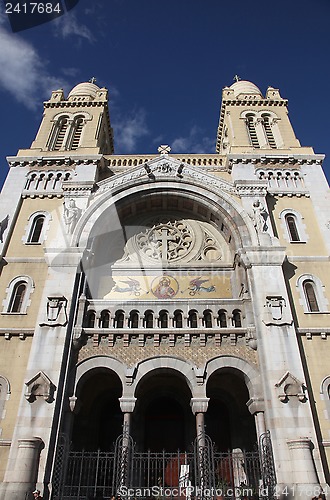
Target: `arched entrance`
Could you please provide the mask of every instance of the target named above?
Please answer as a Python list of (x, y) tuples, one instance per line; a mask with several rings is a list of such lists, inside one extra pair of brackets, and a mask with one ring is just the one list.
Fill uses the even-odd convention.
[(117, 437), (122, 433), (123, 417), (118, 400), (121, 396), (122, 390), (120, 379), (115, 373), (107, 369), (98, 368), (91, 371), (86, 374), (80, 382), (77, 391), (80, 409), (74, 420), (72, 436), (73, 449), (93, 451), (99, 450), (104, 451), (110, 451)]
[(180, 449), (182, 451), (188, 449), (195, 436), (195, 422), (190, 406), (191, 393), (183, 377), (173, 370), (163, 368), (149, 373), (139, 383), (136, 393), (137, 401), (132, 423), (132, 435), (141, 451), (149, 450), (153, 452), (175, 452)]
[(254, 419), (247, 408), (246, 404), (249, 399), (249, 393), (240, 372), (230, 368), (222, 368), (212, 374), (207, 384), (207, 395), (210, 399), (205, 418), (206, 432), (215, 444), (218, 451), (224, 452), (239, 449), (246, 451), (251, 451), (256, 447), (257, 439)]

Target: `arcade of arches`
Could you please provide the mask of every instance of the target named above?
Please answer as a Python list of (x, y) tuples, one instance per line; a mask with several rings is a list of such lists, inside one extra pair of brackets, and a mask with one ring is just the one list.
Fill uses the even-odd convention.
[[(190, 450), (196, 434), (196, 419), (192, 412), (191, 403), (192, 394), (184, 377), (181, 373), (172, 369), (162, 368), (148, 372), (140, 381), (135, 390), (136, 401), (135, 407), (130, 419), (130, 432), (140, 451), (149, 450), (155, 452), (163, 451), (174, 452), (178, 450)], [(121, 382), (115, 372), (108, 369), (96, 369), (90, 371), (81, 379), (78, 390), (80, 405), (80, 410), (74, 418), (72, 437), (73, 449), (95, 451), (99, 449), (106, 452), (112, 450), (116, 439), (122, 432), (124, 416), (120, 408), (120, 399), (122, 395)], [(219, 451), (228, 451), (236, 448), (251, 450), (255, 447), (257, 442), (254, 420), (246, 405), (250, 397), (244, 381), (240, 376), (240, 372), (226, 369), (220, 369), (212, 374), (207, 382), (206, 395), (209, 400), (204, 417), (205, 431), (210, 437)]]

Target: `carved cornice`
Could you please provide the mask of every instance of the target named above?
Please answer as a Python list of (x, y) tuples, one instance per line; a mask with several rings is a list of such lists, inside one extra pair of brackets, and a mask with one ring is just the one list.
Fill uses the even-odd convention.
[(90, 100), (83, 101), (79, 101), (73, 100), (75, 101), (48, 101), (44, 102), (44, 108), (66, 108), (75, 107), (73, 108), (82, 107), (99, 107), (108, 108), (108, 106), (107, 102), (103, 100), (95, 101), (88, 101)]
[(214, 186), (217, 190), (224, 191), (229, 193), (236, 194), (236, 190), (232, 184), (211, 174), (209, 174), (202, 168), (188, 165), (166, 155), (163, 155), (140, 166), (134, 168), (129, 171), (114, 176), (98, 183), (97, 185), (99, 188), (96, 195), (99, 195), (108, 190), (115, 190), (133, 182), (134, 181), (145, 178), (145, 180), (150, 179), (150, 181), (176, 179), (176, 180), (189, 178), (198, 181), (207, 186)]
[(231, 165), (238, 164), (268, 165), (272, 166), (283, 167), (287, 168), (291, 166), (298, 165), (322, 165), (325, 155), (281, 155), (282, 154), (274, 155), (265, 155), (259, 154), (238, 154), (232, 155), (228, 155), (228, 160)]
[(267, 182), (263, 181), (252, 181), (238, 180), (234, 182), (235, 188), (239, 196), (242, 197), (246, 196), (249, 197), (265, 197), (267, 193)]
[(66, 167), (74, 165), (81, 165), (79, 164), (87, 165), (91, 164), (96, 165), (98, 164), (102, 157), (102, 155), (95, 155), (91, 156), (81, 156), (77, 157), (73, 156), (59, 156), (49, 157), (45, 156), (37, 157), (21, 157), (17, 156), (13, 157), (7, 157), (7, 161), (10, 167), (17, 167), (15, 166), (23, 167), (27, 166), (36, 168), (45, 167), (59, 167), (64, 166)]

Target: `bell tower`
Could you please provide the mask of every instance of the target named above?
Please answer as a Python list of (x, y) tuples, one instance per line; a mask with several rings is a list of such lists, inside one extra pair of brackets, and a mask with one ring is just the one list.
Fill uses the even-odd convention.
[(50, 156), (76, 153), (80, 155), (113, 154), (113, 135), (109, 117), (108, 102), (108, 89), (99, 87), (95, 84), (95, 78), (90, 81), (78, 84), (70, 92), (66, 99), (62, 88), (52, 92), (50, 99), (44, 103), (44, 115), (38, 133), (29, 150), (24, 150), (24, 155), (29, 156), (41, 153), (44, 156)]
[(217, 135), (216, 150), (219, 154), (236, 153), (255, 153), (259, 150), (293, 150), (301, 147), (296, 137), (288, 116), (287, 100), (281, 97), (279, 90), (268, 86), (265, 97), (254, 83), (244, 80), (240, 80), (236, 77), (237, 81), (229, 87), (223, 88), (219, 123)]

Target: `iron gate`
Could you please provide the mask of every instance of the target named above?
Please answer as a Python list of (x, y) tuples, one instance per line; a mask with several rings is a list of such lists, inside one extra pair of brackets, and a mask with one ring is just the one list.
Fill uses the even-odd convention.
[(117, 440), (113, 452), (72, 451), (63, 437), (59, 446), (53, 480), (52, 500), (74, 500), (109, 499), (114, 495), (134, 499), (175, 500), (201, 500), (220, 497), (234, 500), (243, 499), (256, 499), (261, 496), (263, 500), (272, 500), (276, 482), (269, 434), (264, 435), (258, 452), (243, 452), (237, 449), (227, 453), (220, 453), (215, 450), (210, 438), (196, 439), (192, 451), (171, 453), (137, 452), (132, 438), (124, 433)]

